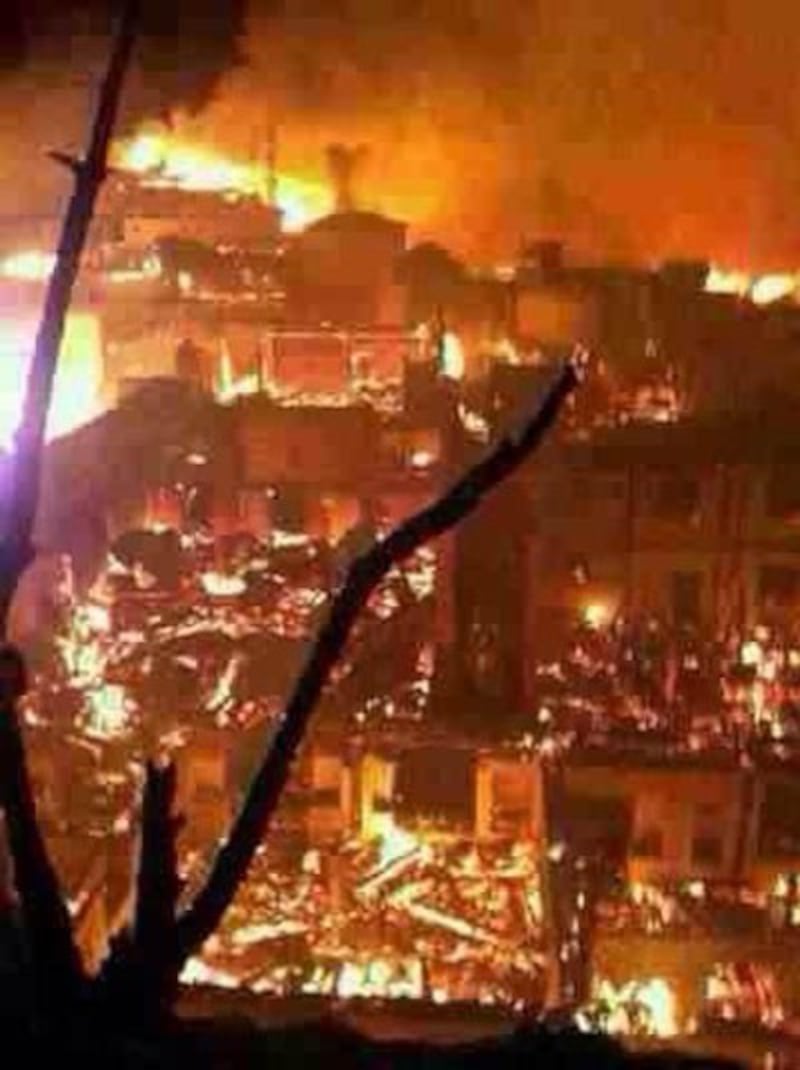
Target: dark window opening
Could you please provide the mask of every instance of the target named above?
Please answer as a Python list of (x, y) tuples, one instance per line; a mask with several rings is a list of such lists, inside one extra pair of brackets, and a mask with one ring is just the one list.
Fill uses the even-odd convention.
[(722, 842), (718, 837), (711, 835), (701, 835), (694, 837), (692, 844), (692, 861), (697, 864), (710, 865), (719, 865), (722, 860)]
[(695, 624), (700, 620), (701, 611), (702, 574), (697, 572), (673, 572), (672, 577), (672, 613), (674, 624)]
[(301, 488), (292, 486), (285, 486), (279, 489), (273, 504), (275, 526), (284, 530), (301, 532), (305, 530), (305, 499)]
[(793, 466), (777, 466), (770, 471), (766, 488), (766, 513), (770, 518), (787, 521), (800, 520), (800, 468)]
[(643, 858), (661, 858), (663, 855), (663, 834), (661, 830), (656, 828), (649, 828), (642, 831), (634, 840), (632, 847), (632, 853), (634, 857)]
[(691, 519), (696, 513), (699, 507), (699, 482), (690, 476), (675, 473), (654, 478), (651, 487), (651, 504), (653, 512), (658, 518), (667, 520), (684, 521)]
[(761, 603), (781, 606), (791, 605), (796, 602), (800, 596), (800, 571), (794, 568), (782, 566), (765, 566), (760, 570), (759, 581), (759, 591)]
[(797, 855), (800, 851), (800, 785), (787, 780), (782, 780), (777, 782), (767, 783), (759, 819), (759, 852), (762, 857), (789, 857)]

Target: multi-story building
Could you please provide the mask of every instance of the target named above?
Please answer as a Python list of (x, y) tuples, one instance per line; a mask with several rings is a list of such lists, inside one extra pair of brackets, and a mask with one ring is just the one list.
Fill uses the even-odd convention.
[[(595, 436), (589, 444), (566, 447), (555, 462), (549, 457), (536, 496), (537, 536), (531, 539), (531, 552), (536, 564), (530, 576), (531, 603), (575, 612), (598, 600), (633, 613), (653, 613), (675, 624), (703, 625), (715, 631), (785, 621), (800, 597), (800, 540), (797, 525), (800, 508), (800, 455), (793, 440), (790, 422), (776, 421), (771, 424), (717, 423), (622, 429)], [(538, 625), (531, 619), (531, 642)]]
[(545, 791), (540, 760), (534, 756), (522, 761), (517, 753), (494, 750), (477, 753), (474, 785), (475, 835), (478, 840), (504, 839), (529, 840), (544, 843), (546, 839)]
[(371, 212), (350, 210), (336, 212), (313, 223), (299, 236), (291, 253), (287, 267), (287, 310), (290, 321), (314, 326), (329, 325), (339, 327), (401, 327), (405, 325), (405, 293), (397, 275), (397, 263), (406, 246), (406, 225)]

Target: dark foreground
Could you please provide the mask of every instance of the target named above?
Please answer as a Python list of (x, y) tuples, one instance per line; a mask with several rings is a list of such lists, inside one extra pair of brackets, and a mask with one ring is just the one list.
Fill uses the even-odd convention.
[(670, 1051), (628, 1051), (609, 1038), (582, 1034), (571, 1029), (539, 1023), (521, 1026), (504, 1034), (458, 1042), (403, 1039), (378, 1039), (340, 1022), (323, 1020), (278, 1026), (262, 1026), (246, 1019), (217, 1017), (175, 1021), (154, 1035), (143, 1037), (109, 1036), (98, 1022), (86, 1021), (85, 1029), (68, 1036), (34, 1036), (4, 1028), (4, 1065), (9, 1067), (52, 1066), (130, 1070), (247, 1070), (267, 1067), (273, 1070), (500, 1070), (527, 1067), (557, 1067), (561, 1070), (650, 1070), (734, 1068), (743, 1064), (734, 1060)]

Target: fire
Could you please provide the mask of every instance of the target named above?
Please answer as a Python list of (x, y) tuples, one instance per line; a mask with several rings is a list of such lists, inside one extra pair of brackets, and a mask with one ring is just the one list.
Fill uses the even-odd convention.
[(742, 271), (725, 269), (712, 265), (705, 283), (705, 291), (711, 293), (724, 294), (747, 298), (755, 304), (762, 306), (786, 299), (797, 300), (800, 289), (800, 276), (794, 273), (775, 273), (755, 276)]
[(672, 1037), (679, 1033), (675, 993), (667, 981), (659, 977), (641, 981), (630, 981), (618, 987), (606, 979), (600, 981), (595, 987), (596, 1008), (599, 1012), (602, 1028), (611, 1035), (647, 1035), (660, 1038)]
[(754, 281), (750, 291), (751, 300), (758, 305), (768, 304), (779, 300), (796, 297), (798, 287), (798, 277), (791, 274), (773, 274), (760, 277)]
[(444, 334), (442, 341), (441, 362), (441, 373), (450, 379), (459, 380), (463, 378), (465, 369), (465, 358), (463, 346), (461, 340), (454, 332), (449, 331)]
[(203, 572), (200, 578), (202, 587), (205, 593), (213, 597), (236, 597), (246, 592), (246, 583), (241, 577), (213, 571)]
[(230, 353), (226, 345), (221, 354), (217, 378), (216, 391), (217, 400), (224, 404), (230, 404), (240, 397), (247, 396), (258, 393), (260, 388), (259, 376), (255, 373), (248, 374), (238, 377), (234, 375)]
[(378, 868), (382, 869), (419, 849), (420, 843), (418, 839), (414, 834), (398, 825), (391, 811), (374, 815), (373, 826), (379, 842), (379, 855)]
[(110, 739), (124, 735), (130, 727), (130, 706), (123, 686), (105, 683), (87, 692), (87, 718), (86, 731), (87, 735), (95, 738)]
[[(98, 415), (101, 411), (102, 351), (99, 321), (92, 313), (76, 311), (68, 314), (47, 426), (48, 438), (54, 438), (70, 432)], [(30, 358), (34, 346), (37, 324), (33, 317), (5, 317), (0, 304), (0, 446), (10, 447), (21, 415)]]
[(705, 283), (705, 290), (709, 293), (744, 296), (748, 293), (752, 281), (750, 276), (745, 272), (728, 270), (712, 265)]
[(606, 603), (600, 602), (591, 602), (584, 607), (583, 612), (583, 620), (588, 627), (595, 629), (599, 629), (608, 623), (612, 615), (610, 607)]
[(45, 253), (35, 250), (27, 250), (12, 254), (0, 263), (0, 273), (5, 278), (18, 281), (46, 281), (52, 273), (55, 265), (55, 255)]
[[(267, 202), (270, 190), (270, 173), (265, 163), (234, 160), (206, 146), (190, 143), (166, 131), (142, 130), (131, 139), (117, 144), (113, 154), (114, 165), (121, 170), (138, 174), (151, 183), (171, 185), (190, 191), (207, 191), (256, 197)], [(323, 186), (284, 174), (278, 174), (275, 179), (277, 203), (283, 214), (283, 223), (286, 230), (299, 230), (329, 210), (329, 196)]]
[(336, 996), (345, 999), (356, 998), (402, 998), (421, 999), (424, 995), (424, 969), (421, 961), (412, 955), (404, 960), (398, 961), (386, 958), (376, 958), (361, 962), (344, 962), (336, 980)]

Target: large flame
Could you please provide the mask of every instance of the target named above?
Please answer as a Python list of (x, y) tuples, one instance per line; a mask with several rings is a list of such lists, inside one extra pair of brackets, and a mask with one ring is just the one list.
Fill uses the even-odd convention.
[[(266, 202), (270, 193), (270, 173), (266, 162), (245, 162), (233, 159), (205, 145), (188, 141), (166, 130), (142, 129), (130, 139), (116, 143), (113, 154), (113, 164), (119, 169), (137, 174), (153, 183), (163, 183), (190, 191), (208, 191), (257, 197)], [(283, 214), (283, 225), (288, 230), (298, 230), (330, 210), (330, 196), (321, 185), (284, 174), (275, 174), (275, 193), (277, 204)]]
[(753, 275), (740, 270), (730, 270), (714, 265), (709, 272), (705, 285), (706, 292), (724, 294), (747, 298), (757, 305), (766, 305), (786, 299), (797, 301), (800, 296), (800, 275), (793, 273), (775, 273), (763, 275)]
[[(98, 415), (102, 410), (101, 394), (102, 382), (102, 352), (99, 321), (93, 313), (76, 311), (68, 313), (47, 425), (47, 437), (51, 439), (70, 432)], [(15, 308), (7, 317), (0, 303), (0, 447), (9, 447), (20, 421), (27, 380), (27, 373), (36, 335), (37, 322), (32, 316), (19, 314)]]

